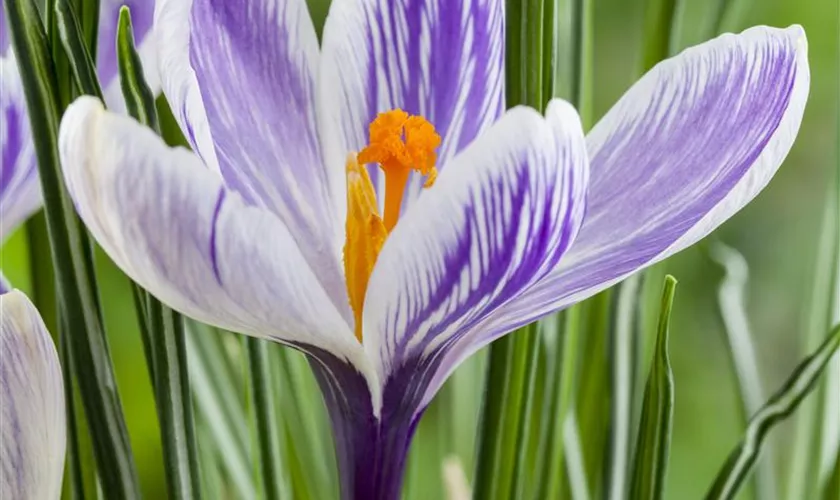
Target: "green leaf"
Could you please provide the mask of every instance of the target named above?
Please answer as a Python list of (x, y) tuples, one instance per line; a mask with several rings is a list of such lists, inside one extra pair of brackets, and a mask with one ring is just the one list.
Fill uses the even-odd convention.
[(641, 64), (642, 74), (650, 70), (654, 65), (670, 56), (674, 51), (674, 34), (676, 23), (675, 15), (677, 11), (677, 0), (648, 0), (646, 7), (643, 43)]
[(718, 474), (715, 481), (705, 497), (710, 500), (734, 498), (757, 460), (766, 436), (773, 427), (791, 414), (816, 385), (818, 379), (840, 345), (840, 325), (837, 325), (820, 347), (797, 367), (780, 390), (758, 411), (751, 421), (741, 442), (730, 455), (727, 461)]
[[(805, 320), (805, 333), (802, 337), (802, 352), (807, 353), (816, 349), (824, 332), (835, 322), (833, 309), (840, 298), (837, 288), (840, 284), (840, 278), (835, 270), (840, 258), (840, 216), (838, 216), (837, 194), (831, 191), (827, 194), (816, 257), (811, 292), (808, 298), (808, 314)], [(821, 436), (824, 414), (823, 409), (825, 398), (816, 398), (804, 402), (796, 417), (796, 424), (786, 491), (787, 498), (811, 498), (817, 494), (816, 487), (819, 482), (820, 462), (822, 442)], [(820, 392), (826, 392), (828, 388), (822, 387)]]
[(128, 7), (124, 6), (120, 8), (117, 38), (117, 52), (120, 83), (128, 114), (136, 119), (141, 123), (160, 133), (160, 129), (154, 94), (146, 82), (139, 54), (136, 50), (130, 13)]
[[(187, 358), (183, 318), (133, 283), (133, 292), (155, 395), (164, 455), (165, 470), (170, 499), (201, 499), (201, 484)], [(130, 14), (124, 6), (120, 11), (117, 40), (118, 65), (121, 85), (129, 114), (141, 123), (156, 130), (158, 124), (152, 92), (145, 80), (134, 43)]]
[(514, 488), (520, 489), (513, 475), (519, 460), (523, 428), (520, 423), (533, 380), (530, 365), (537, 347), (536, 336), (536, 327), (532, 325), (521, 329), (491, 344), (482, 411), (480, 417), (474, 492), (474, 498), (484, 500), (514, 498)]
[[(549, 331), (543, 333), (543, 342), (549, 352), (549, 357), (546, 377), (552, 381), (543, 419), (548, 425), (548, 431), (545, 439), (547, 446), (543, 467), (536, 481), (536, 498), (563, 498), (567, 484), (567, 461), (571, 459), (565, 455), (564, 427), (574, 414), (572, 407), (576, 396), (580, 356), (581, 316), (582, 308), (573, 307), (556, 316), (555, 327), (558, 335), (551, 335)], [(583, 470), (583, 463), (569, 466)]]
[(655, 353), (647, 381), (634, 462), (630, 498), (639, 500), (662, 499), (670, 449), (674, 398), (674, 385), (668, 352), (668, 343), (671, 313), (677, 281), (671, 276), (666, 276), (663, 289)]
[(330, 439), (331, 430), (324, 402), (308, 361), (301, 353), (285, 346), (273, 350), (275, 374), (275, 379), (279, 381), (280, 393), (278, 404), (281, 409), (280, 416), (285, 432), (284, 462), (292, 471), (292, 491), (294, 499), (305, 499), (338, 498), (337, 472), (333, 445)]
[(611, 413), (608, 472), (604, 474), (603, 490), (610, 498), (618, 500), (625, 498), (632, 442), (631, 435), (633, 420), (633, 402), (636, 389), (635, 377), (639, 361), (636, 346), (637, 342), (640, 307), (641, 274), (635, 274), (616, 287), (616, 299), (614, 305), (614, 320), (611, 331), (610, 348), (610, 379)]
[[(719, 289), (718, 296), (718, 304), (724, 324), (724, 329), (729, 347), (730, 361), (736, 374), (742, 407), (742, 418), (745, 426), (752, 415), (759, 410), (765, 398), (762, 386), (755, 348), (753, 344), (745, 304), (746, 288), (748, 280), (748, 266), (743, 256), (734, 249), (719, 242), (711, 244), (710, 256), (726, 270), (726, 276)], [(777, 497), (776, 490), (773, 454), (768, 444), (756, 472), (756, 496), (763, 500), (770, 500)]]
[(250, 337), (245, 337), (250, 388), (250, 397), (257, 443), (259, 476), (261, 480), (263, 497), (267, 500), (278, 500), (282, 498), (289, 498), (289, 493), (284, 490), (288, 482), (284, 479), (285, 475), (282, 467), (278, 431), (278, 423), (276, 415), (274, 399), (276, 388), (269, 368), (270, 364), (268, 351), (269, 345), (267, 341)]
[(12, 43), (18, 62), (29, 113), (35, 150), (38, 162), (52, 251), (53, 265), (56, 271), (60, 307), (64, 314), (72, 362), (90, 429), (101, 487), (105, 497), (130, 499), (139, 497), (137, 477), (114, 375), (107, 340), (104, 334), (88, 237), (77, 216), (62, 179), (58, 155), (57, 136), (60, 113), (59, 95), (50, 46), (33, 0), (4, 0)]
[(84, 94), (96, 96), (103, 101), (102, 92), (97, 75), (94, 60), (85, 44), (84, 34), (69, 0), (56, 0), (54, 6), (59, 36), (66, 52), (70, 68), (78, 86)]
[(191, 320), (187, 322), (186, 343), (188, 355), (191, 386), (200, 419), (205, 423), (217, 453), (219, 462), (225, 469), (230, 479), (237, 498), (256, 498), (256, 489), (252, 480), (251, 461), (249, 454), (247, 417), (239, 388), (244, 386), (243, 382), (239, 379), (226, 352), (225, 341), (230, 334), (214, 330), (206, 326)]

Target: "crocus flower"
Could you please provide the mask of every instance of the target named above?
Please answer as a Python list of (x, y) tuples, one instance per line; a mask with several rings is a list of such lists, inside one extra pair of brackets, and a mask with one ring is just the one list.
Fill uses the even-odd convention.
[(65, 408), (63, 379), (56, 350), (39, 314), (27, 297), (16, 289), (0, 295), (0, 498), (7, 500), (60, 499), (66, 445)]
[[(0, 244), (4, 241), (16, 228), (41, 207), (42, 200), (35, 156), (22, 85), (15, 58), (10, 45), (10, 36), (5, 17), (5, 8), (0, 5), (0, 141), (0, 215)], [(158, 85), (154, 45), (149, 37), (153, 16), (154, 0), (101, 0), (100, 11), (97, 59), (97, 69), (109, 107), (120, 110), (125, 108), (117, 76), (116, 36), (120, 6), (126, 5), (130, 8), (141, 59), (146, 63), (146, 75), (153, 85)]]
[(466, 357), (499, 336), (588, 297), (697, 241), (739, 210), (767, 184), (790, 149), (801, 120), (810, 82), (803, 29), (755, 28), (692, 48), (661, 64), (635, 84), (585, 139), (576, 112), (564, 101), (552, 100), (544, 116), (523, 106), (504, 111), (503, 0), (333, 0), (320, 48), (303, 0), (228, 2), (220, 0), (161, 0), (154, 14), (162, 88), (193, 150), (172, 149), (135, 121), (104, 111), (96, 99), (82, 98), (66, 112), (59, 135), (64, 175), (79, 213), (103, 248), (127, 274), (172, 308), (219, 327), (292, 345), (309, 355), (331, 413), (344, 498), (398, 499), (407, 449), (418, 418), (448, 375)]

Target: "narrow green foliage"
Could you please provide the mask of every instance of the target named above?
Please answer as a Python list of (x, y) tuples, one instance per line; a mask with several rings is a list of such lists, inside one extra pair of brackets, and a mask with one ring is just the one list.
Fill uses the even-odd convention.
[(604, 475), (604, 491), (609, 493), (609, 498), (620, 500), (625, 497), (629, 460), (632, 449), (631, 434), (633, 397), (635, 390), (635, 375), (638, 359), (635, 347), (635, 339), (639, 334), (637, 327), (638, 323), (641, 276), (637, 274), (627, 279), (616, 290), (614, 318), (611, 333), (610, 351), (612, 360), (610, 364), (611, 408), (610, 443), (608, 469)]
[(528, 475), (528, 456), (530, 452), (530, 434), (531, 418), (535, 404), (535, 395), (537, 364), (539, 349), (539, 330), (537, 322), (527, 327), (527, 333), (523, 335), (525, 345), (524, 364), (525, 362), (522, 387), (522, 400), (518, 408), (519, 414), (518, 418), (516, 451), (514, 458), (511, 487), (509, 499), (521, 499), (526, 498), (526, 479)]
[(79, 14), (79, 19), (84, 37), (85, 44), (91, 57), (95, 62), (97, 53), (99, 29), (99, 24), (100, 6), (101, 0), (73, 0), (77, 6), (76, 10)]
[[(565, 456), (564, 428), (569, 418), (574, 416), (573, 404), (578, 386), (578, 377), (580, 353), (580, 344), (582, 332), (581, 318), (582, 308), (572, 307), (563, 313), (558, 322), (559, 336), (549, 376), (555, 380), (555, 388), (550, 413), (551, 425), (547, 439), (549, 446), (545, 462), (545, 469), (537, 483), (537, 498), (561, 498), (565, 492), (567, 477), (567, 461), (572, 459)], [(582, 463), (578, 468), (583, 469)]]
[[(133, 292), (145, 351), (154, 390), (164, 454), (164, 460), (169, 496), (174, 499), (201, 499), (201, 485), (187, 359), (183, 318), (134, 284)], [(124, 6), (120, 11), (117, 39), (118, 64), (124, 97), (130, 115), (141, 123), (157, 130), (158, 123), (151, 90), (145, 80), (134, 43), (130, 14)]]
[(583, 303), (582, 342), (582, 363), (575, 405), (585, 473), (589, 481), (588, 487), (591, 495), (597, 498), (607, 494), (601, 490), (604, 482), (602, 480), (607, 464), (607, 455), (612, 398), (610, 377), (611, 363), (609, 352), (610, 332), (612, 328), (612, 308), (615, 289), (608, 289)]
[(818, 379), (840, 345), (840, 325), (837, 325), (816, 352), (806, 359), (797, 367), (781, 389), (758, 411), (751, 421), (741, 442), (730, 455), (706, 496), (708, 500), (733, 499), (748, 476), (760, 453), (766, 436), (773, 427), (791, 414), (816, 385)]
[(160, 134), (160, 129), (154, 95), (150, 87), (146, 84), (140, 58), (135, 46), (133, 31), (130, 14), (128, 7), (124, 6), (120, 9), (117, 39), (117, 53), (121, 88), (128, 114)]
[(235, 498), (256, 498), (256, 492), (251, 473), (251, 461), (248, 450), (248, 436), (247, 417), (239, 388), (244, 385), (233, 368), (226, 350), (225, 341), (229, 334), (213, 330), (207, 326), (188, 320), (187, 327), (186, 343), (189, 360), (190, 381), (200, 420), (205, 423), (217, 451), (218, 461), (227, 473), (235, 494)]
[(263, 497), (267, 500), (277, 500), (290, 496), (282, 490), (286, 482), (283, 478), (283, 468), (281, 462), (280, 447), (274, 397), (276, 390), (270, 370), (269, 351), (269, 345), (267, 341), (246, 336), (244, 340), (246, 347), (253, 418), (257, 441), (257, 461), (262, 487)]
[(483, 500), (504, 499), (510, 498), (514, 480), (513, 475), (519, 448), (519, 423), (522, 416), (521, 407), (526, 404), (526, 395), (531, 392), (528, 385), (530, 368), (528, 363), (532, 360), (533, 341), (530, 337), (537, 335), (533, 327), (526, 327), (497, 341), (491, 346), (484, 397), (478, 432), (477, 463), (475, 477), (474, 498)]
[(677, 0), (648, 0), (645, 13), (644, 38), (641, 63), (642, 73), (646, 72), (659, 62), (665, 59), (673, 52), (672, 48), (674, 43), (673, 38)]
[(84, 34), (71, 4), (69, 0), (56, 0), (54, 7), (59, 36), (66, 52), (70, 68), (79, 88), (84, 94), (96, 96), (102, 100), (102, 91), (97, 77), (95, 63), (85, 43)]
[[(840, 259), (840, 216), (838, 216), (838, 196), (833, 192), (829, 192), (826, 198), (815, 263), (811, 292), (809, 296), (802, 346), (803, 353), (811, 352), (818, 347), (822, 335), (833, 323), (834, 308), (837, 300), (835, 279), (836, 275), (835, 267)], [(818, 483), (822, 442), (821, 435), (824, 415), (823, 406), (824, 398), (815, 398), (804, 402), (796, 417), (796, 426), (786, 491), (787, 498), (810, 498), (817, 494), (815, 488)], [(824, 387), (820, 390), (824, 392), (828, 389)]]
[(57, 137), (60, 112), (60, 99), (50, 45), (33, 0), (10, 0), (4, 2), (12, 43), (18, 62), (32, 127), (32, 135), (38, 162), (53, 259), (57, 280), (60, 307), (64, 314), (72, 361), (90, 429), (101, 487), (105, 498), (133, 499), (139, 495), (136, 472), (113, 372), (107, 340), (104, 334), (88, 237), (76, 215), (62, 179), (58, 155)]
[(677, 281), (671, 276), (666, 276), (662, 296), (655, 353), (646, 386), (636, 449), (630, 493), (630, 498), (641, 500), (663, 498), (663, 493), (670, 449), (674, 398), (674, 384), (668, 352), (668, 343), (671, 313)]
[[(745, 426), (752, 415), (761, 407), (764, 397), (755, 348), (753, 344), (746, 312), (745, 298), (748, 279), (748, 270), (747, 263), (743, 256), (735, 250), (719, 242), (712, 245), (710, 255), (726, 270), (726, 276), (720, 287), (718, 295), (718, 303), (729, 347), (728, 352), (736, 375), (742, 406), (742, 418)], [(771, 449), (767, 446), (764, 459), (760, 461), (756, 473), (756, 496), (763, 500), (771, 500), (777, 497)]]
[[(83, 468), (83, 460), (80, 450), (78, 431), (79, 426), (76, 417), (75, 399), (72, 381), (71, 362), (67, 346), (67, 339), (59, 337), (58, 350), (60, 354), (62, 376), (65, 381), (64, 388), (67, 422), (67, 433), (65, 479), (70, 500), (83, 500), (85, 496)], [(64, 327), (61, 332), (67, 332)]]

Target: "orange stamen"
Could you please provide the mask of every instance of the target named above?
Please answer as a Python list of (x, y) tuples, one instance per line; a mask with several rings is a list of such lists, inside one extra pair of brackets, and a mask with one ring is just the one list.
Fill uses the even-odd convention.
[(441, 138), (436, 132), (433, 125), (420, 116), (412, 116), (399, 108), (378, 115), (370, 125), (370, 144), (359, 153), (357, 159), (360, 164), (378, 163), (385, 174), (385, 199), (384, 224), (388, 232), (392, 230), (399, 217), (405, 186), (408, 181), (410, 172), (414, 170), (427, 177), (424, 187), (432, 186), (437, 175), (435, 165), (437, 158), (435, 150), (441, 143)]
[(359, 166), (354, 155), (349, 155), (347, 162), (347, 181), (348, 191), (347, 202), (346, 237), (344, 249), (344, 267), (349, 301), (354, 314), (355, 324), (355, 336), (362, 342), (362, 315), (365, 295), (368, 282), (378, 255), (387, 236), (387, 232), (379, 215), (374, 189), (366, 168)]
[[(347, 160), (347, 203), (346, 238), (344, 248), (344, 266), (348, 296), (355, 322), (355, 335), (361, 343), (363, 335), (362, 317), (367, 286), (379, 253), (388, 235), (396, 224), (399, 217), (404, 191), (412, 170), (426, 176), (425, 187), (431, 186), (437, 177), (435, 149), (440, 145), (441, 139), (431, 124), (421, 117), (408, 115), (405, 111), (398, 109), (379, 114), (370, 126), (370, 144), (355, 156), (351, 154)], [(378, 163), (385, 174), (385, 204), (384, 217), (380, 217), (375, 192), (366, 167), (366, 163)]]

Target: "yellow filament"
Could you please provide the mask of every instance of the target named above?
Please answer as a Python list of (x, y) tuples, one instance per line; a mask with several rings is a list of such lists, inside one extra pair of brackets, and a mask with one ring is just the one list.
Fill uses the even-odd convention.
[(347, 161), (347, 202), (346, 237), (344, 249), (344, 267), (349, 301), (354, 314), (355, 324), (355, 335), (361, 343), (362, 337), (362, 315), (365, 295), (369, 279), (380, 250), (387, 236), (387, 232), (378, 211), (374, 189), (366, 169), (358, 165), (355, 157), (351, 155)]
[[(437, 177), (435, 149), (440, 145), (441, 139), (431, 124), (421, 117), (408, 115), (405, 111), (397, 109), (379, 114), (370, 126), (370, 144), (355, 156), (350, 154), (346, 162), (347, 182), (347, 204), (346, 235), (344, 250), (344, 265), (348, 296), (355, 320), (355, 337), (362, 342), (362, 315), (367, 286), (379, 253), (388, 235), (398, 221), (404, 191), (412, 169), (426, 177), (425, 187), (431, 186)], [(380, 217), (374, 188), (364, 164), (377, 163), (385, 174), (385, 203), (384, 218)]]

